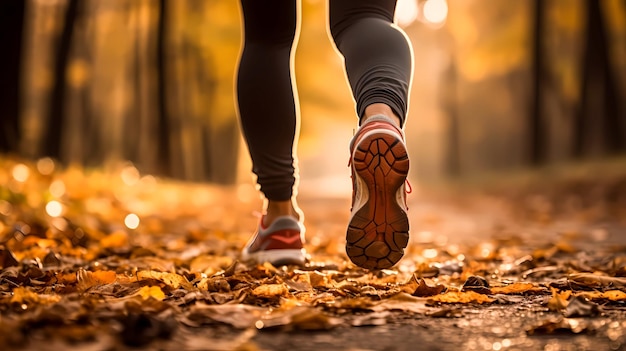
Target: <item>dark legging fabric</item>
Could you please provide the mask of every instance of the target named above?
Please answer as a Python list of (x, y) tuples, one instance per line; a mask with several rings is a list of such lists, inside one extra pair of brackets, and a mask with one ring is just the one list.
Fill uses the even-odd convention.
[[(295, 180), (295, 162), (293, 146), (295, 138), (297, 119), (291, 68), (292, 49), (297, 25), (297, 0), (241, 0), (244, 26), (244, 46), (240, 60), (237, 78), (237, 97), (242, 129), (252, 159), (253, 167), (260, 189), (267, 199), (278, 201), (288, 200), (292, 197)], [(410, 46), (404, 34), (396, 27), (392, 25), (396, 0), (329, 0), (329, 23), (332, 36), (336, 46), (345, 59), (345, 67), (356, 105), (357, 117), (362, 118), (366, 107), (375, 103), (383, 103), (389, 106), (404, 123), (407, 112), (409, 87), (412, 73), (412, 56)]]

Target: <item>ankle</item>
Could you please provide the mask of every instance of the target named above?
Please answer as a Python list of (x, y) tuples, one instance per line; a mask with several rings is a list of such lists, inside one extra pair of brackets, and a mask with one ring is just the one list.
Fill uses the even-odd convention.
[(268, 200), (267, 203), (266, 208), (263, 219), (263, 225), (268, 226), (272, 224), (278, 217), (285, 216), (290, 216), (300, 220), (302, 216), (301, 217), (301, 212), (297, 206), (294, 200), (280, 201), (276, 201)]
[(361, 124), (371, 117), (378, 115), (383, 115), (391, 119), (396, 126), (400, 128), (402, 127), (402, 123), (400, 118), (393, 111), (390, 106), (382, 103), (376, 103), (370, 105), (365, 108), (364, 114), (361, 120)]

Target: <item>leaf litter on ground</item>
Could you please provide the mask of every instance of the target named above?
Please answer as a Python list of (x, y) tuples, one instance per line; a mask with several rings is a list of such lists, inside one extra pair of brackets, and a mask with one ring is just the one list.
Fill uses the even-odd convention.
[[(419, 243), (409, 248), (401, 264), (391, 270), (367, 271), (350, 263), (332, 238), (342, 233), (328, 233), (307, 245), (313, 259), (306, 267), (254, 265), (238, 261), (238, 253), (258, 220), (251, 213), (259, 206), (253, 186), (237, 188), (175, 182), (140, 174), (130, 163), (114, 169), (89, 171), (73, 168), (42, 172), (35, 162), (1, 158), (0, 175), (0, 345), (27, 345), (30, 333), (36, 332), (59, 342), (95, 341), (140, 346), (159, 340), (165, 342), (179, 336), (193, 349), (203, 339), (188, 330), (210, 326), (238, 330), (241, 343), (248, 342), (254, 332), (265, 330), (325, 330), (346, 326), (385, 325), (399, 317), (462, 318), (466, 310), (497, 304), (531, 305), (551, 312), (550, 317), (526, 330), (528, 335), (591, 332), (595, 328), (583, 319), (602, 315), (606, 309), (623, 311), (626, 298), (626, 254), (615, 245), (591, 253), (559, 238), (577, 235), (554, 235), (554, 241), (527, 242), (516, 223), (539, 227), (559, 215), (556, 204), (546, 213), (545, 204), (567, 194), (554, 191), (516, 203), (525, 192), (509, 193), (512, 228), (520, 233), (463, 245), (433, 239), (428, 233), (420, 233)], [(596, 199), (602, 207), (624, 214), (624, 193), (616, 200)], [(432, 226), (443, 221), (431, 214), (426, 218), (415, 218)], [(611, 180), (607, 187), (622, 183)], [(137, 174), (129, 181), (127, 174)]]

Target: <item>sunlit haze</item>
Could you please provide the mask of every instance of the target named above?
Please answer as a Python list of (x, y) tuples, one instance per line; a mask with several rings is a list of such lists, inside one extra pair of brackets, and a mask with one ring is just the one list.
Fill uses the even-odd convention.
[(411, 24), (417, 19), (419, 11), (416, 0), (398, 0), (396, 8), (396, 16), (397, 24), (402, 27), (405, 27)]
[(446, 20), (448, 13), (448, 6), (446, 0), (429, 0), (424, 4), (423, 11), (424, 19), (428, 22), (435, 24), (442, 24)]

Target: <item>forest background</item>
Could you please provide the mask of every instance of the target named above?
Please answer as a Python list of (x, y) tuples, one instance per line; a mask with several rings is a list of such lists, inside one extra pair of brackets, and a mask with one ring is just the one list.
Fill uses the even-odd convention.
[[(67, 164), (79, 164), (92, 167), (130, 160), (140, 171), (186, 180), (231, 184), (250, 181), (249, 160), (239, 132), (233, 84), (242, 37), (238, 2), (230, 0), (3, 0), (0, 5), (0, 28), (5, 52), (0, 57), (0, 80), (1, 152), (34, 159), (48, 156)], [(415, 75), (411, 92), (411, 106), (406, 131), (413, 168), (411, 177), (424, 181), (610, 156), (626, 152), (626, 0), (528, 0), (522, 1), (470, 0), (400, 0), (396, 18), (412, 42), (415, 58)], [(302, 25), (295, 63), (302, 118), (298, 155), (303, 179), (315, 179), (329, 189), (350, 187), (347, 177), (347, 145), (356, 124), (353, 103), (340, 58), (329, 39), (326, 26), (327, 1), (302, 0)]]

